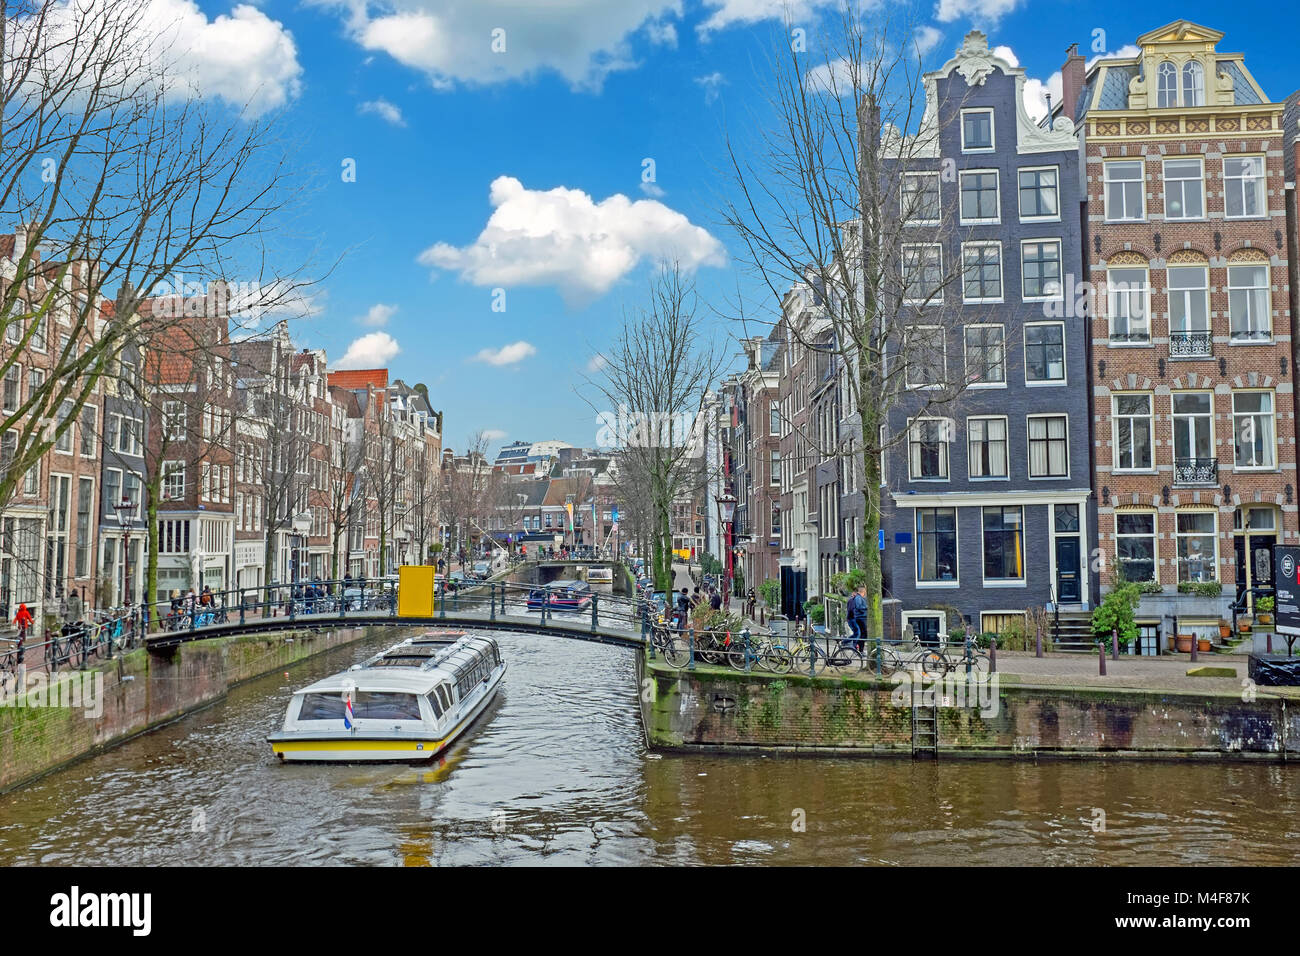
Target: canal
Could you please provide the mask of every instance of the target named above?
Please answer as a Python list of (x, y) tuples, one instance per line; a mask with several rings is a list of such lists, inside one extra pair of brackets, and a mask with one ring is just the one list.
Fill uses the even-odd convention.
[(633, 698), (634, 662), (627, 650), (539, 636), (503, 634), (499, 636), (510, 670), (494, 708), (440, 766), (282, 766), (275, 763), (263, 737), (278, 726), (292, 689), (341, 669), (392, 642), (390, 637), (344, 648), (236, 689), (222, 703), (0, 797), (0, 864), (381, 864), (414, 865), (513, 863), (607, 864), (686, 863), (1049, 865), (1295, 864), (1300, 861), (1300, 768), (1274, 765), (1111, 762), (1007, 762), (685, 756), (647, 754)]

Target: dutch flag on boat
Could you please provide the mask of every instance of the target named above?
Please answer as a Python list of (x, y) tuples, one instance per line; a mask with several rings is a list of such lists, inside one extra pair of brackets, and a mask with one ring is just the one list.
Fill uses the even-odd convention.
[(345, 707), (344, 718), (345, 729), (352, 729), (353, 725), (352, 721), (354, 716), (353, 705), (351, 697), (345, 698)]

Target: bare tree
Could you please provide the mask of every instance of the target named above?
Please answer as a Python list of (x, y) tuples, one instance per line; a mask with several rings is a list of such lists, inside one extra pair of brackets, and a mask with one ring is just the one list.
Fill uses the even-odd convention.
[(487, 450), (490, 443), (484, 432), (480, 431), (471, 436), (463, 462), (453, 458), (444, 469), (441, 482), (443, 515), (457, 537), (454, 543), (457, 548), (462, 548), (475, 530), (480, 530), (489, 521), (501, 493), (502, 475), (493, 471), (487, 457)]
[[(960, 284), (966, 265), (948, 251), (959, 246), (955, 221), (940, 210), (937, 186), (943, 171), (934, 103), (927, 86), (911, 13), (862, 12), (857, 5), (844, 0), (821, 37), (817, 56), (805, 55), (797, 44), (780, 43), (771, 102), (776, 124), (762, 134), (757, 159), (746, 159), (729, 143), (729, 160), (738, 198), (725, 204), (723, 216), (741, 239), (750, 265), (778, 303), (792, 287), (806, 290), (816, 309), (774, 316), (786, 347), (830, 354), (837, 360), (857, 426), (851, 445), (863, 457), (864, 541), (874, 542), (881, 522), (881, 450), (907, 440), (908, 430), (891, 434), (886, 427), (891, 409), (906, 408), (910, 419), (924, 419), (954, 402), (972, 382), (969, 374), (949, 367), (945, 357), (962, 324)], [(867, 575), (873, 636), (882, 634), (882, 583), (879, 551), (866, 546), (857, 557)], [(850, 435), (834, 435), (828, 448), (811, 429), (803, 439), (824, 458), (844, 454)]]
[(699, 446), (696, 425), (711, 384), (725, 365), (722, 351), (705, 338), (694, 286), (675, 264), (663, 267), (651, 283), (648, 306), (626, 313), (614, 343), (603, 353), (599, 379), (586, 379), (594, 394), (588, 400), (611, 433), (602, 443), (613, 445), (628, 471), (625, 481), (640, 480), (646, 484), (649, 503), (648, 544), (657, 588), (672, 589), (672, 555), (671, 508), (699, 477), (699, 469), (692, 464)]
[(300, 294), (301, 282), (269, 272), (269, 241), (286, 206), (300, 189), (271, 116), (247, 120), (193, 94), (173, 68), (186, 52), (168, 48), (167, 38), (150, 35), (149, 0), (103, 0), (89, 5), (48, 0), (0, 1), (0, 219), (19, 223), (11, 253), (13, 271), (0, 286), (0, 339), (10, 344), (0, 355), (0, 376), (43, 341), (56, 358), (51, 373), (14, 409), (0, 413), (0, 432), (18, 431), (17, 449), (0, 467), (0, 508), (10, 501), (15, 486), (70, 426), (129, 341), (152, 341), (178, 318), (164, 310), (141, 311), (140, 303), (163, 292), (192, 306), (202, 283), (231, 296), (221, 278), (239, 282), (232, 296), (257, 315)]
[(330, 454), (325, 476), (323, 502), (327, 512), (332, 545), (331, 578), (337, 580), (341, 578), (340, 555), (341, 545), (351, 545), (345, 539), (364, 508), (364, 442), (357, 436), (349, 436), (346, 425), (347, 416), (336, 414), (338, 419), (330, 424)]

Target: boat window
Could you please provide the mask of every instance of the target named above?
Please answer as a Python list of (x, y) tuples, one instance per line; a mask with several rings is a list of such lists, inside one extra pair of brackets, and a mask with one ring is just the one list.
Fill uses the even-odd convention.
[(369, 692), (359, 691), (354, 701), (354, 715), (359, 718), (407, 720), (422, 720), (415, 694), (380, 692)]
[(442, 718), (443, 708), (435, 691), (431, 691), (426, 695), (436, 718)]
[(341, 720), (344, 715), (344, 702), (339, 694), (311, 693), (304, 696), (297, 720)]
[(437, 688), (437, 692), (440, 696), (445, 710), (450, 710), (452, 706), (450, 691), (447, 685), (440, 685)]

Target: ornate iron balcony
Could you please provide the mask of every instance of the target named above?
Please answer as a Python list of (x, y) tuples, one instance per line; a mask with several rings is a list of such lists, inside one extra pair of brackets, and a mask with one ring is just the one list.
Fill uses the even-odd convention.
[(1174, 485), (1179, 486), (1217, 486), (1217, 458), (1176, 458), (1174, 462)]
[(1171, 331), (1169, 345), (1170, 356), (1176, 358), (1201, 357), (1207, 357), (1212, 355), (1212, 336), (1209, 331), (1197, 332)]

